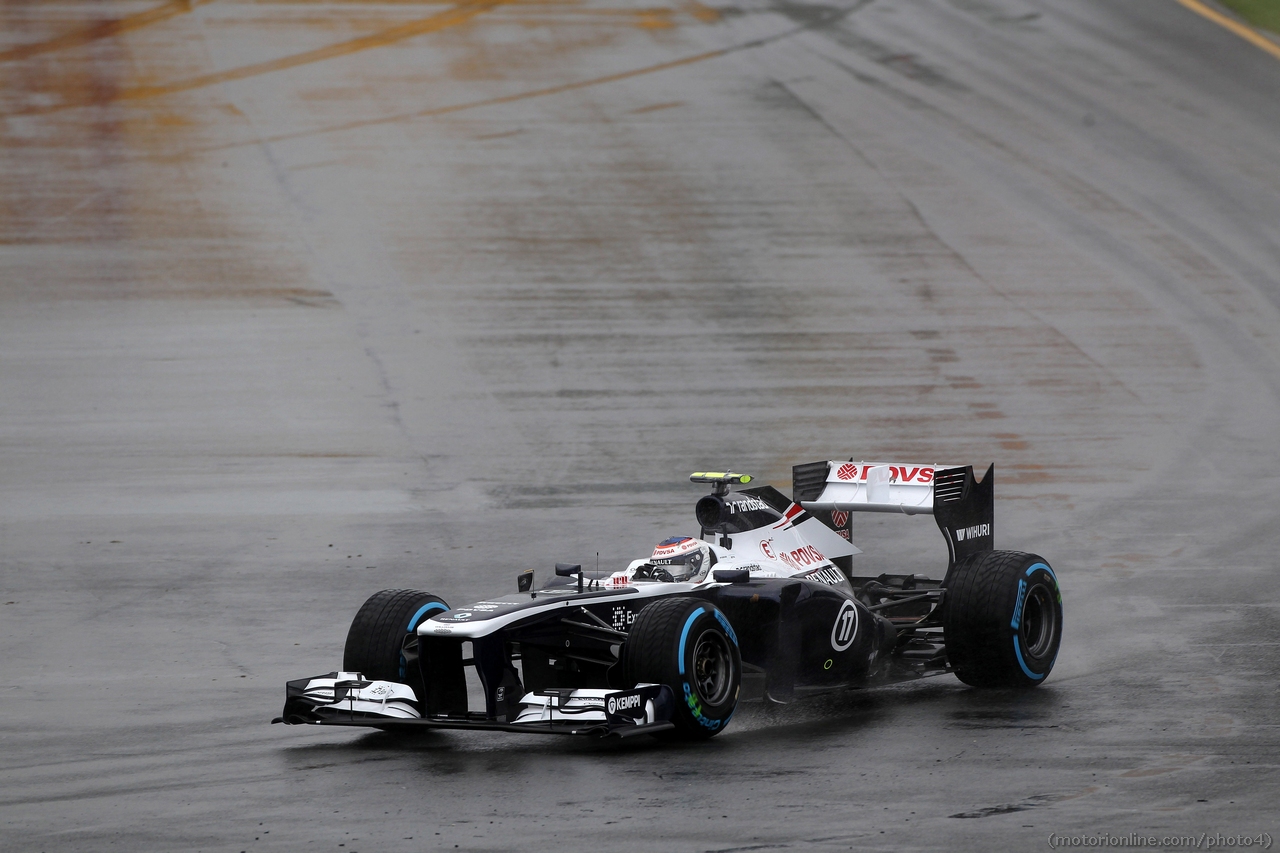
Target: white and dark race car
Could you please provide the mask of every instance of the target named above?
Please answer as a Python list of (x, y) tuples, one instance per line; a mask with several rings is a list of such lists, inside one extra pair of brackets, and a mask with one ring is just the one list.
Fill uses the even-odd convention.
[[(370, 727), (388, 730), (438, 728), (617, 736), (650, 734), (681, 739), (707, 738), (725, 730), (740, 700), (757, 699), (782, 703), (817, 693), (889, 684), (949, 673), (975, 687), (1028, 688), (1042, 684), (1054, 665), (1063, 629), (1058, 579), (1046, 561), (1035, 554), (993, 550), (993, 466), (979, 482), (972, 468), (821, 461), (794, 467), (792, 499), (770, 486), (748, 487), (749, 475), (700, 471), (690, 479), (712, 487), (694, 508), (698, 536), (673, 536), (620, 571), (588, 579), (579, 565), (559, 564), (545, 584), (535, 585), (533, 569), (516, 576), (517, 591), (455, 608), (428, 592), (397, 588), (374, 593), (358, 611), (347, 635), (342, 672), (288, 682), (283, 715), (273, 722)], [(950, 560), (941, 580), (914, 573), (861, 576), (850, 524), (856, 512), (932, 514), (946, 541)]]

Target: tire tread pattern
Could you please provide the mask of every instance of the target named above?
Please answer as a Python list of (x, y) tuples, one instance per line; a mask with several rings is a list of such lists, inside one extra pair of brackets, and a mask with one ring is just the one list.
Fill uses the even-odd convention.
[(948, 587), (944, 623), (944, 633), (948, 658), (957, 677), (968, 685), (982, 687), (1028, 687), (1039, 683), (1021, 672), (1013, 652), (1011, 627), (1009, 623), (1015, 601), (1018, 577), (1034, 562), (1044, 562), (1038, 555), (1013, 551), (986, 551), (970, 555), (954, 567)]
[(344, 671), (359, 672), (371, 680), (400, 681), (400, 654), (408, 620), (423, 604), (440, 600), (435, 596), (418, 590), (406, 589), (387, 589), (376, 593), (367, 600), (353, 619), (345, 644), (343, 662)]
[(676, 695), (677, 710), (673, 720), (677, 728), (659, 735), (659, 739), (701, 740), (712, 737), (724, 728), (712, 730), (694, 722), (683, 708), (682, 677), (679, 671), (678, 654), (672, 645), (692, 611), (701, 606), (710, 614), (718, 611), (712, 604), (691, 597), (679, 597), (659, 600), (645, 607), (638, 615), (629, 632), (629, 639), (623, 644), (620, 662), (624, 683), (629, 686), (644, 681), (668, 685)]
[(652, 677), (652, 673), (662, 673), (661, 683), (672, 684), (679, 676), (678, 669), (672, 667), (666, 641), (678, 628), (689, 612), (690, 598), (671, 598), (657, 601), (645, 607), (638, 615), (629, 632), (629, 640), (622, 647), (622, 670), (625, 683), (631, 685), (646, 677)]

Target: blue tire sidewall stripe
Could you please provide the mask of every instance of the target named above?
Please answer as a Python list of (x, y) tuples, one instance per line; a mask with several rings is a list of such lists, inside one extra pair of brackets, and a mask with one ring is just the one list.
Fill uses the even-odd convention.
[[(708, 614), (714, 616), (728, 635), (736, 647), (739, 645), (736, 635), (726, 618), (715, 608), (709, 609), (699, 606), (687, 617), (682, 629), (678, 652), (679, 674), (683, 683), (684, 689), (687, 695), (691, 689), (686, 676), (685, 657), (688, 637), (690, 630), (699, 617)], [(694, 716), (698, 718), (698, 722), (714, 731), (722, 730), (728, 723), (736, 709), (736, 701), (734, 707), (730, 709), (728, 715), (722, 719), (717, 719), (705, 716), (694, 708)]]
[(691, 627), (698, 617), (706, 612), (705, 608), (698, 606), (687, 618), (681, 634), (679, 646), (679, 654), (678, 661), (679, 673), (682, 678), (685, 676), (685, 654), (687, 637)]
[(426, 613), (434, 609), (446, 610), (450, 609), (444, 603), (437, 601), (433, 601), (424, 605), (417, 610), (411, 619), (406, 629), (407, 633), (415, 630), (419, 622)]
[[(444, 603), (437, 601), (433, 601), (424, 605), (417, 610), (411, 618), (406, 629), (407, 634), (413, 632), (424, 615), (434, 609), (446, 610), (450, 609)], [(407, 666), (407, 662), (402, 652), (399, 657), (399, 675), (402, 680), (405, 676)]]
[[(1043, 679), (1056, 660), (1056, 651), (1044, 673), (1034, 673), (1026, 664), (1021, 651), (1018, 633), (1016, 629), (1012, 639), (1016, 658), (1020, 667), (1026, 676), (1037, 681)], [(1052, 569), (1045, 562), (1036, 562), (1025, 571), (1024, 576), (1029, 578), (1035, 571), (1043, 569), (1053, 578), (1056, 593), (1060, 596), (1060, 590), (1056, 576)]]
[(1015, 633), (1013, 639), (1015, 654), (1020, 667), (1027, 676), (1034, 680), (1039, 680), (1045, 677), (1045, 673), (1035, 673), (1030, 670), (1024, 661), (1021, 653), (1019, 639)]
[(1026, 576), (1030, 576), (1035, 571), (1039, 569), (1045, 570), (1053, 579), (1056, 587), (1058, 583), (1056, 576), (1050, 566), (1043, 562), (1037, 562), (1028, 568), (1024, 574)]

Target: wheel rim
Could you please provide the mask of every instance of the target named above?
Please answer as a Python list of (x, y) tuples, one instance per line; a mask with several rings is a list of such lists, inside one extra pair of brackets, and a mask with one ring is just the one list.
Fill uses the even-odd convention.
[(693, 661), (693, 671), (695, 687), (702, 701), (709, 705), (718, 705), (724, 702), (731, 688), (732, 656), (724, 635), (712, 627), (702, 632), (694, 646)]
[(1021, 625), (1019, 630), (1022, 646), (1030, 656), (1039, 658), (1048, 653), (1052, 645), (1057, 625), (1057, 613), (1052, 592), (1044, 583), (1035, 584), (1028, 592), (1024, 606)]

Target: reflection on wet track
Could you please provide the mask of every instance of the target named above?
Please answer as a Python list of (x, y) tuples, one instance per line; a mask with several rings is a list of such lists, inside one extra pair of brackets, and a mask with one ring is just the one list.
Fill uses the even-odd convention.
[[(1280, 62), (1168, 0), (963, 0), (760, 2), (186, 0), (179, 2), (0, 1), (0, 658), (1, 846), (17, 849), (385, 849), (641, 846), (670, 850), (1032, 847), (1053, 831), (1269, 831), (1277, 761), (1276, 423), (1280, 421)], [(565, 560), (617, 565), (691, 523), (690, 470), (727, 465), (785, 488), (792, 463), (844, 454), (997, 465), (997, 545), (1043, 552), (1060, 572), (1066, 600), (1063, 654), (1047, 686), (1029, 694), (971, 692), (949, 677), (907, 687), (740, 710), (727, 733), (696, 749), (453, 733), (411, 738), (270, 728), (286, 680), (335, 667), (351, 613), (373, 589), (413, 585), (460, 603), (513, 587), (516, 572)], [(866, 571), (945, 566), (945, 549), (928, 521), (875, 516), (855, 531)]]

